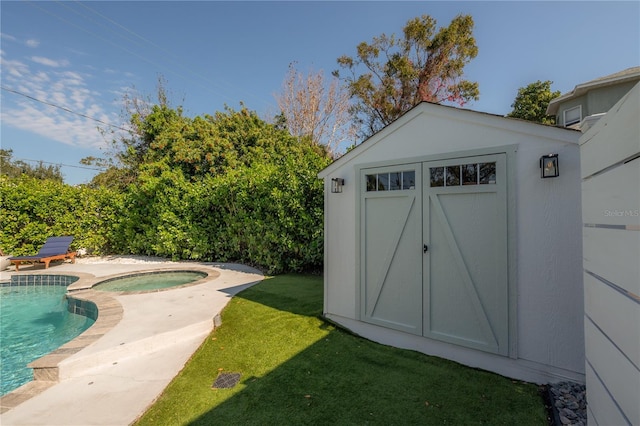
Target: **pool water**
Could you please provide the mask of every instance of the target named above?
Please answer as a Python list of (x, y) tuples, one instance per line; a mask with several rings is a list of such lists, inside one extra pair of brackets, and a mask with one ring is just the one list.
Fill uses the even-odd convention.
[(186, 284), (199, 280), (207, 276), (205, 272), (191, 271), (169, 271), (167, 272), (160, 272), (137, 274), (124, 277), (107, 280), (97, 284), (92, 289), (104, 291), (142, 291), (159, 290)]
[(34, 379), (33, 373), (27, 364), (51, 352), (79, 335), (94, 323), (93, 319), (68, 312), (67, 301), (64, 296), (67, 290), (65, 285), (53, 285), (47, 286), (0, 286), (0, 396), (5, 394)]

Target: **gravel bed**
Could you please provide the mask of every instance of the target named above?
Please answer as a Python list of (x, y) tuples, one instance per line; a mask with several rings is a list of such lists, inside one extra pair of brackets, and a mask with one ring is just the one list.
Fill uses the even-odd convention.
[(171, 263), (175, 263), (168, 259), (149, 256), (138, 256), (115, 255), (111, 256), (88, 256), (76, 257), (76, 263), (85, 264), (103, 264), (107, 263), (118, 264), (150, 264)]
[(571, 382), (561, 382), (548, 385), (549, 398), (552, 405), (553, 417), (553, 423), (557, 426), (569, 425), (580, 426), (587, 426), (587, 415), (586, 406), (587, 406), (585, 385)]
[(185, 260), (176, 262), (168, 258), (163, 258), (151, 256), (127, 255), (91, 256), (76, 256), (76, 263), (83, 264), (152, 264), (178, 265), (188, 263), (193, 263), (198, 264), (203, 263), (221, 269), (237, 271), (253, 274), (262, 274), (267, 273), (258, 266), (252, 266), (245, 263), (242, 264), (230, 262), (204, 262)]

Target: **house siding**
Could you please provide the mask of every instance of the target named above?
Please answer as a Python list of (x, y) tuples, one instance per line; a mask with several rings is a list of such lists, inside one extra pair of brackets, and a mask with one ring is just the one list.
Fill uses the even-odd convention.
[(582, 106), (582, 119), (591, 115), (605, 113), (610, 109), (627, 93), (633, 88), (637, 81), (626, 82), (608, 86), (595, 88), (579, 96), (573, 97), (564, 102), (560, 103), (558, 109), (558, 113), (556, 117), (557, 126), (564, 127), (564, 116), (563, 112), (577, 106)]
[(637, 82), (628, 82), (606, 87), (598, 88), (592, 90), (587, 93), (586, 112), (585, 116), (607, 112), (622, 98), (632, 89)]
[(583, 242), (585, 301), (585, 361), (589, 425), (625, 424), (630, 425), (640, 424), (640, 311), (640, 194), (640, 128), (637, 123), (640, 112), (640, 84), (637, 85), (586, 133), (580, 138), (583, 212)]

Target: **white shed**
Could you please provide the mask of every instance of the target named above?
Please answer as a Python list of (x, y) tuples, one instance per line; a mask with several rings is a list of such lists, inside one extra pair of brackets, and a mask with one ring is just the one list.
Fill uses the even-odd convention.
[[(580, 132), (430, 103), (421, 103), (324, 169), (318, 176), (324, 179), (325, 204), (324, 316), (364, 337), (389, 345), (412, 349), (518, 379), (541, 383), (569, 380), (584, 382), (584, 354), (581, 222), (581, 184), (579, 150)], [(549, 172), (559, 171), (559, 177), (541, 178), (543, 156)]]

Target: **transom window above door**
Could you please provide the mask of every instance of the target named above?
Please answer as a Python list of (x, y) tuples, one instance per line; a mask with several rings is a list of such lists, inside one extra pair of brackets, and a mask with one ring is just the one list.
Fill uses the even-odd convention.
[(469, 185), (473, 185), (496, 184), (496, 162), (487, 162), (485, 163), (480, 163), (462, 164), (430, 168), (430, 187), (447, 187)]
[(387, 173), (366, 174), (366, 192), (377, 191), (411, 190), (415, 189), (415, 171), (395, 171)]

